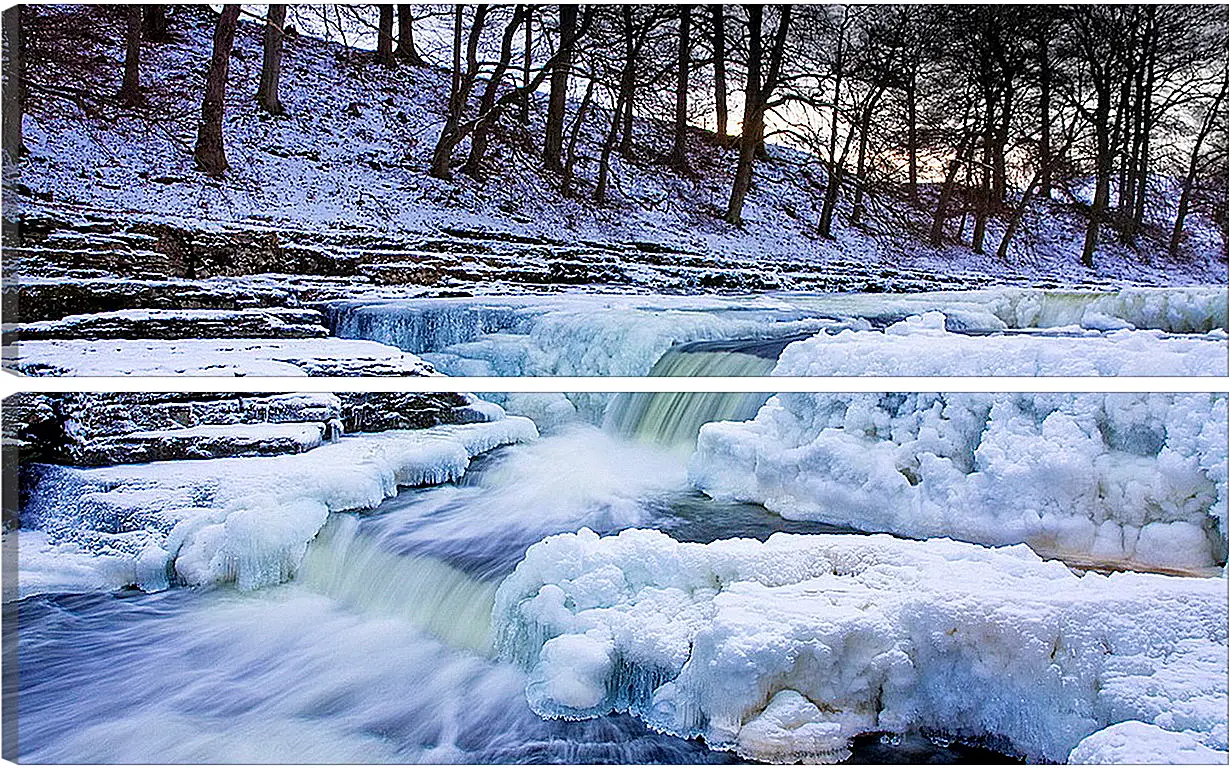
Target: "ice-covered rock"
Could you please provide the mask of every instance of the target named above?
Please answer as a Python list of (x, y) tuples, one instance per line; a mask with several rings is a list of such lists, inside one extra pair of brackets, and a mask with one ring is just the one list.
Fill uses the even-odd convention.
[(1115, 724), (1135, 719), (1172, 734), (1166, 760), (1192, 756), (1189, 745), (1224, 751), (1226, 739), (1226, 608), (1224, 579), (1126, 573), (1077, 575), (1059, 562), (1043, 561), (1023, 546), (995, 549), (944, 540), (909, 541), (883, 536), (776, 534), (763, 543), (743, 538), (700, 544), (680, 543), (657, 531), (631, 530), (604, 539), (586, 530), (550, 537), (535, 545), (497, 593), (494, 616), (498, 651), (528, 670), (527, 695), (534, 710), (547, 717), (586, 718), (612, 711), (631, 711), (655, 729), (683, 736), (702, 736), (709, 745), (759, 760), (832, 762), (847, 757), (849, 739), (863, 732), (928, 730), (1001, 746), (1035, 760), (1062, 761), (1087, 737)]
[(270, 308), (236, 309), (132, 309), (81, 315), (16, 325), (11, 329), (16, 338), (25, 341), (45, 339), (115, 339), (254, 338), (319, 338), (327, 335), (323, 314), (313, 309)]
[(691, 483), (716, 499), (758, 502), (787, 518), (818, 521), (920, 538), (947, 537), (993, 545), (1025, 543), (1044, 554), (1082, 563), (1198, 571), (1225, 564), (1228, 496), (1226, 395), (1222, 394), (1088, 393), (1029, 394), (1025, 393), (863, 394), (782, 393), (769, 400), (752, 421), (713, 423), (702, 427), (690, 468)]
[[(110, 574), (120, 573), (125, 580), (108, 584), (113, 587), (134, 583), (146, 589), (164, 588), (171, 580), (191, 584), (233, 581), (245, 590), (283, 581), (294, 573), (307, 545), (332, 512), (372, 508), (397, 492), (397, 487), (437, 484), (455, 480), (465, 472), (471, 457), (504, 444), (534, 439), (537, 433), (530, 420), (510, 417), (487, 422), (350, 436), (303, 453), (268, 457), (229, 458), (87, 468), (37, 464), (27, 468), (21, 512), (19, 584), (23, 591), (51, 588), (66, 592), (80, 586), (96, 588), (101, 577), (96, 572), (81, 582), (60, 583), (61, 559), (42, 555), (55, 551), (79, 555), (72, 561), (80, 566), (89, 555)], [(25, 536), (35, 531), (30, 559), (25, 557)]]
[(134, 340), (118, 339), (96, 340), (63, 339), (20, 342), (12, 349), (6, 348), (5, 358), (14, 370), (27, 375), (116, 376), (165, 376), (180, 375), (203, 376), (413, 376), (433, 374), (431, 366), (413, 355), (380, 343), (330, 338), (306, 339), (192, 339), (174, 340)]

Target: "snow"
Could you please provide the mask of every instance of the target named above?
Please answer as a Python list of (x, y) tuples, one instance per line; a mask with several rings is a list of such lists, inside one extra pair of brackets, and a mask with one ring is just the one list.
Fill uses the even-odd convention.
[(1170, 335), (1160, 331), (1115, 330), (1104, 333), (1077, 333), (1070, 335), (1016, 335), (972, 336), (946, 331), (944, 314), (934, 310), (889, 326), (884, 332), (846, 330), (793, 343), (783, 351), (773, 376), (857, 376), (861, 375), (928, 376), (1226, 376), (1229, 372), (1229, 349), (1224, 332), (1218, 330), (1205, 334)]
[(947, 537), (993, 545), (1026, 543), (1040, 552), (1080, 563), (1204, 572), (1225, 563), (1228, 495), (1226, 394), (1086, 393), (847, 394), (781, 393), (769, 400), (752, 421), (711, 423), (702, 427), (688, 472), (693, 485), (718, 500), (754, 501), (789, 519), (813, 520), (918, 538)]
[(1210, 749), (1188, 734), (1168, 731), (1155, 725), (1138, 721), (1129, 721), (1113, 725), (1083, 739), (1070, 754), (1069, 761), (1074, 764), (1174, 764), (1223, 765), (1229, 762), (1229, 754), (1222, 750)]
[(119, 376), (281, 376), (430, 375), (434, 369), (415, 356), (376, 342), (319, 338), (289, 340), (267, 339), (95, 340), (44, 340), (19, 342), (15, 355), (7, 346), (4, 355), (18, 372), (28, 375)]
[[(93, 468), (41, 465), (29, 466), (19, 536), (21, 554), (19, 584), (23, 593), (137, 585), (145, 589), (163, 589), (172, 581), (193, 584), (232, 582), (245, 591), (292, 578), (309, 542), (326, 522), (329, 513), (372, 508), (404, 486), (432, 485), (453, 481), (465, 474), (470, 458), (501, 445), (535, 439), (538, 434), (531, 421), (514, 416), (490, 422), (354, 435), (304, 453), (275, 456), (162, 462)], [(62, 563), (59, 554), (75, 555)], [(89, 567), (86, 557), (94, 558), (96, 567)]]
[(588, 718), (612, 711), (630, 711), (658, 731), (702, 738), (713, 748), (734, 750), (744, 758), (777, 762), (833, 762), (847, 757), (849, 739), (861, 733), (929, 729), (954, 737), (1004, 745), (1031, 760), (1063, 761), (1085, 738), (1115, 724), (1137, 719), (1175, 736), (1150, 740), (1160, 758), (1192, 756), (1191, 744), (1223, 752), (1226, 740), (1226, 609), (1224, 580), (1129, 573), (1076, 575), (1060, 563), (1042, 560), (1022, 546), (992, 549), (944, 540), (919, 542), (876, 536), (774, 534), (766, 543), (737, 538), (703, 545), (677, 542), (660, 532), (632, 529), (604, 539), (586, 529), (536, 543), (497, 593), (494, 615), (497, 649), (528, 671), (526, 693), (534, 710), (545, 717)]

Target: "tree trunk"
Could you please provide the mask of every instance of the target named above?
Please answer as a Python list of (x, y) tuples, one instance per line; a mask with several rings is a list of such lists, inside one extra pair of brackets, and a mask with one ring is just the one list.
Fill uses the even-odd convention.
[(942, 185), (930, 231), (930, 244), (935, 247), (941, 246), (943, 241), (943, 229), (946, 219), (948, 205), (955, 190), (956, 180), (965, 159), (965, 153), (971, 141), (971, 135), (966, 131), (957, 147)]
[(908, 190), (910, 202), (915, 206), (919, 203), (918, 188), (918, 131), (917, 108), (917, 76), (916, 71), (911, 71), (905, 91), (906, 103), (908, 158), (909, 165), (908, 172)]
[(412, 5), (404, 4), (398, 4), (397, 9), (398, 35), (395, 56), (402, 61), (413, 66), (424, 67), (424, 62), (416, 49), (413, 34), (413, 14)]
[[(610, 160), (615, 148), (618, 135), (623, 107), (623, 90), (621, 87), (611, 114), (610, 124), (603, 142), (599, 163), (599, 172), (594, 194), (594, 202), (600, 206), (606, 202), (606, 192), (609, 182), (609, 172)], [(629, 68), (625, 63), (624, 72)]]
[(474, 15), (466, 47), (464, 75), (461, 70), (461, 33), (463, 25), (463, 5), (457, 5), (455, 13), (453, 50), (454, 70), (448, 115), (434, 150), (429, 174), (437, 178), (450, 179), (452, 152), (465, 136), (460, 129), (462, 119), (478, 70), (478, 47), (484, 22), (489, 8), (488, 4), (479, 4), (474, 7)]
[(768, 77), (762, 77), (760, 61), (763, 55), (761, 36), (763, 16), (763, 5), (747, 5), (749, 39), (749, 49), (743, 125), (738, 163), (725, 219), (729, 223), (741, 227), (743, 206), (751, 184), (755, 157), (764, 138), (764, 118), (771, 92), (778, 82), (792, 10), (792, 5), (781, 5), (781, 16), (768, 60)]
[(167, 6), (163, 4), (150, 4), (144, 6), (144, 36), (146, 40), (157, 43), (166, 42), (169, 38), (166, 11)]
[(377, 43), (377, 57), (379, 62), (387, 66), (393, 64), (393, 40), (394, 6), (382, 3), (379, 7), (379, 21)]
[(571, 197), (574, 180), (574, 168), (577, 155), (576, 151), (579, 138), (587, 112), (591, 102), (596, 83), (596, 78), (589, 78), (571, 130), (566, 149), (566, 156), (561, 187), (561, 192), (564, 197)]
[(1186, 216), (1187, 216), (1198, 173), (1199, 156), (1203, 145), (1216, 121), (1221, 105), (1229, 93), (1229, 71), (1222, 84), (1221, 88), (1206, 115), (1194, 145), (1178, 203), (1174, 225), (1169, 242), (1168, 251), (1171, 257), (1177, 255), (1180, 245)]
[(1040, 120), (1039, 162), (1042, 173), (1039, 183), (1039, 194), (1046, 198), (1051, 197), (1053, 185), (1053, 168), (1051, 128), (1051, 107), (1053, 75), (1049, 55), (1049, 40), (1048, 35), (1043, 34), (1038, 44), (1040, 100), (1039, 108)]
[(490, 128), (494, 121), (493, 107), (505, 74), (511, 63), (512, 53), (516, 33), (525, 16), (526, 5), (518, 5), (505, 29), (501, 44), (500, 58), (495, 69), (490, 75), (480, 101), (479, 113), (481, 117), (472, 132), (470, 153), (463, 170), (469, 175), (477, 178), (488, 145)]
[(1090, 269), (1094, 266), (1093, 257), (1097, 247), (1100, 228), (1110, 204), (1110, 184), (1113, 165), (1109, 120), (1110, 108), (1110, 95), (1108, 87), (1098, 87), (1097, 104), (1094, 114), (1094, 124), (1096, 139), (1096, 176), (1094, 198), (1090, 211), (1081, 256), (1081, 263)]
[(711, 5), (713, 16), (714, 33), (713, 42), (714, 68), (714, 86), (716, 105), (716, 117), (717, 121), (716, 138), (719, 145), (727, 146), (729, 142), (728, 131), (728, 115), (725, 50), (724, 10), (721, 4)]
[(738, 226), (742, 225), (741, 213), (752, 178), (754, 157), (762, 128), (758, 125), (763, 115), (758, 109), (761, 102), (761, 78), (763, 5), (747, 5), (749, 51), (748, 55), (742, 133), (740, 138), (738, 163), (726, 215), (726, 222)]
[(530, 122), (530, 90), (528, 86), (531, 80), (532, 60), (532, 33), (533, 5), (527, 5), (524, 29), (523, 88), (525, 92), (525, 97), (520, 104), (520, 122), (527, 127)]
[(4, 53), (3, 82), (3, 150), (6, 162), (15, 163), (24, 153), (22, 125), (25, 98), (24, 89), (24, 79), (25, 67), (23, 47), (22, 4), (16, 4), (2, 10)]
[(123, 81), (119, 96), (121, 103), (126, 107), (135, 107), (141, 102), (140, 83), (140, 58), (143, 14), (141, 5), (129, 5), (127, 9), (126, 38), (126, 53), (124, 65)]
[(194, 151), (197, 167), (212, 177), (220, 178), (228, 168), (223, 141), (223, 121), (225, 105), (225, 95), (232, 47), (241, 6), (237, 4), (228, 4), (223, 7), (215, 29), (211, 61), (208, 71), (200, 125)]
[(566, 113), (567, 88), (571, 68), (576, 26), (578, 5), (559, 5), (560, 45), (565, 47), (551, 73), (549, 103), (544, 142), (544, 164), (550, 170), (561, 173), (563, 169), (561, 157), (563, 146), (563, 135)]
[(855, 226), (859, 224), (864, 211), (864, 200), (866, 184), (866, 161), (868, 149), (870, 126), (882, 88), (877, 88), (868, 99), (857, 127), (859, 134), (858, 159), (855, 178), (856, 182), (854, 201), (850, 222)]
[(691, 13), (690, 6), (684, 5), (680, 7), (680, 17), (678, 39), (678, 75), (677, 79), (673, 145), (671, 156), (671, 163), (679, 172), (685, 172), (688, 166), (686, 148), (688, 78), (690, 66), (690, 27)]
[(284, 109), (279, 98), (281, 66), (285, 20), (287, 13), (287, 6), (283, 4), (270, 4), (268, 9), (263, 41), (263, 57), (260, 81), (257, 97), (259, 104), (271, 115), (283, 115)]
[(979, 254), (984, 252), (984, 240), (989, 213), (992, 191), (991, 147), (988, 143), (983, 145), (981, 176), (981, 183), (977, 196), (974, 225), (971, 241), (972, 250)]

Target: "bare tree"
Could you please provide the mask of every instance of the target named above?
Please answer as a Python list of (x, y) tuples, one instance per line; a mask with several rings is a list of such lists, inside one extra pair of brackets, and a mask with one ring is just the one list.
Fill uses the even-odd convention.
[(748, 31), (749, 49), (744, 104), (743, 126), (738, 163), (725, 219), (730, 224), (741, 225), (743, 205), (751, 183), (756, 152), (764, 138), (764, 120), (772, 94), (780, 81), (782, 63), (792, 11), (792, 5), (780, 5), (780, 19), (768, 52), (766, 77), (761, 74), (761, 63), (764, 53), (762, 36), (763, 18), (763, 6), (749, 5), (745, 7), (748, 15)]
[(459, 128), (464, 117), (464, 111), (478, 74), (478, 47), (489, 8), (488, 4), (474, 5), (474, 14), (465, 48), (465, 69), (461, 69), (461, 45), (463, 25), (463, 5), (457, 5), (455, 9), (453, 43), (453, 55), (454, 69), (449, 104), (449, 112), (433, 153), (429, 174), (438, 178), (450, 178), (452, 152), (464, 137)]
[(8, 162), (16, 162), (24, 152), (22, 125), (25, 97), (25, 66), (23, 44), (22, 4), (16, 4), (2, 10), (4, 54), (3, 85), (3, 151)]
[(207, 74), (201, 121), (194, 150), (194, 156), (198, 167), (208, 175), (220, 178), (229, 167), (225, 156), (223, 136), (223, 120), (225, 108), (225, 94), (232, 48), (241, 6), (237, 4), (228, 4), (223, 7), (215, 28), (211, 60)]
[(119, 96), (121, 103), (127, 107), (137, 106), (141, 102), (140, 83), (140, 59), (142, 28), (142, 7), (138, 5), (131, 5), (127, 7), (126, 20), (126, 52), (124, 66), (123, 81)]
[(681, 172), (686, 172), (688, 165), (686, 147), (688, 78), (690, 70), (691, 20), (691, 7), (683, 4), (679, 9), (680, 16), (678, 34), (678, 64), (673, 144), (671, 155), (671, 164)]
[(563, 172), (561, 158), (568, 83), (568, 79), (572, 65), (573, 43), (575, 39), (578, 5), (559, 5), (559, 28), (561, 55), (557, 64), (552, 70), (550, 81), (550, 92), (544, 144), (544, 161), (547, 168), (557, 172)]
[(477, 177), (487, 148), (490, 129), (497, 115), (493, 110), (498, 92), (511, 62), (516, 33), (521, 25), (527, 18), (527, 6), (519, 5), (514, 8), (513, 14), (505, 29), (501, 44), (499, 59), (488, 79), (487, 84), (480, 99), (479, 110), (481, 117), (473, 129), (471, 139), (471, 151), (463, 170), (469, 175)]
[(279, 90), (285, 21), (288, 7), (283, 4), (271, 4), (268, 8), (263, 40), (263, 60), (257, 99), (260, 105), (271, 115), (284, 115), (284, 108), (280, 101)]
[(1198, 134), (1193, 147), (1180, 194), (1175, 219), (1168, 246), (1168, 251), (1171, 256), (1176, 256), (1180, 245), (1186, 218), (1188, 214), (1198, 175), (1203, 147), (1219, 115), (1229, 93), (1229, 65), (1227, 63), (1220, 89), (1205, 112)]

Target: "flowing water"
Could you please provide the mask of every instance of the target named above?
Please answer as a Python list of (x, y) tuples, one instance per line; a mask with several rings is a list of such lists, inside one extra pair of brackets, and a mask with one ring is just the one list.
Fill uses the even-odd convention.
[[(405, 491), (368, 513), (334, 515), (311, 546), (294, 582), (246, 594), (227, 588), (41, 596), (6, 605), (4, 645), (18, 648), (16, 674), (6, 665), (5, 713), (18, 719), (17, 740), (6, 739), (6, 754), (30, 762), (152, 762), (703, 763), (735, 760), (702, 744), (650, 732), (631, 716), (608, 716), (579, 722), (545, 721), (528, 709), (522, 672), (490, 658), (490, 615), (495, 589), (531, 545), (547, 535), (587, 526), (603, 534), (634, 526), (659, 528), (682, 540), (705, 542), (733, 536), (764, 538), (777, 531), (832, 532), (827, 525), (786, 521), (756, 505), (716, 503), (688, 488), (682, 444), (693, 439), (703, 414), (745, 413), (746, 404), (697, 400), (623, 411), (608, 430), (576, 425), (529, 444), (505, 447), (477, 460), (461, 483)], [(864, 739), (853, 760), (987, 760), (987, 754), (943, 746), (919, 737), (907, 740)]]

